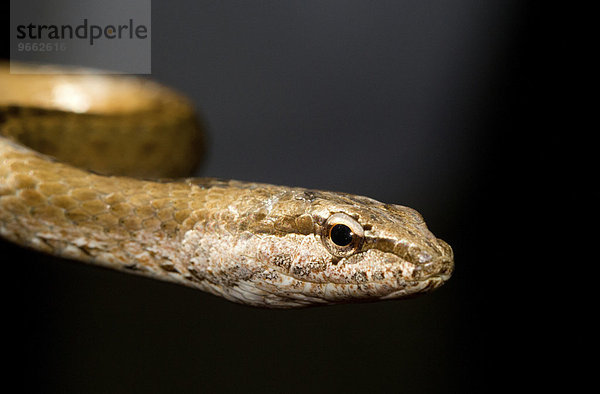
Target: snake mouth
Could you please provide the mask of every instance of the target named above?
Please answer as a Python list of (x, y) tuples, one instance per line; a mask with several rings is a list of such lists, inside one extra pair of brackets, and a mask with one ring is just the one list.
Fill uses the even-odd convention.
[[(270, 293), (286, 304), (298, 306), (311, 306), (342, 303), (373, 302), (380, 300), (391, 300), (409, 298), (432, 291), (442, 286), (450, 276), (436, 275), (420, 281), (405, 282), (402, 287), (398, 287), (397, 282), (389, 283), (381, 281), (374, 281), (360, 284), (350, 283), (322, 283), (305, 280), (299, 281), (303, 286), (286, 288), (285, 294), (280, 293), (281, 288), (277, 290), (260, 286), (262, 290)], [(293, 281), (295, 278), (290, 277)]]
[(404, 288), (395, 290), (379, 298), (382, 300), (389, 300), (394, 299), (411, 297), (420, 294), (432, 291), (442, 286), (449, 278), (449, 276), (433, 276), (426, 279), (422, 281), (419, 281), (414, 284)]
[[(440, 287), (451, 277), (453, 270), (453, 259), (449, 256), (441, 256), (427, 264), (417, 267), (412, 263), (392, 253), (370, 250), (355, 255), (357, 259), (362, 257), (368, 259), (366, 263), (346, 261), (331, 267), (333, 272), (303, 276), (294, 274), (294, 270), (284, 272), (277, 270), (283, 280), (278, 289), (284, 288), (284, 298), (303, 301), (310, 299), (317, 303), (361, 302), (388, 299), (404, 298), (431, 291)], [(388, 260), (383, 266), (375, 268), (373, 255), (379, 255), (380, 260)], [(266, 285), (270, 292), (279, 292), (272, 286)], [(343, 272), (337, 271), (346, 268)]]

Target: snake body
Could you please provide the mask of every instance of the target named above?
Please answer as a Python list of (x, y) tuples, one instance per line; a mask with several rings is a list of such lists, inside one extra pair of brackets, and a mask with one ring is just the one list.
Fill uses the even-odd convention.
[[(171, 178), (180, 174), (189, 174), (198, 162), (198, 151), (202, 149), (202, 128), (189, 101), (167, 88), (140, 78), (91, 75), (11, 75), (4, 64), (0, 69), (0, 236), (12, 242), (51, 254), (189, 286), (247, 305), (280, 308), (400, 298), (426, 292), (442, 285), (453, 273), (453, 250), (428, 230), (420, 214), (410, 208), (349, 194), (208, 178)], [(20, 65), (33, 73), (45, 71), (33, 66)]]

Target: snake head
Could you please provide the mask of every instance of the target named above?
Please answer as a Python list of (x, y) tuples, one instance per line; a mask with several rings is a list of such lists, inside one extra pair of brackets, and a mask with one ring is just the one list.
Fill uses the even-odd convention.
[(400, 205), (385, 204), (369, 198), (338, 193), (314, 191), (301, 191), (292, 196), (283, 197), (271, 202), (270, 212), (263, 220), (271, 230), (257, 235), (261, 242), (252, 246), (258, 250), (255, 261), (262, 271), (244, 285), (245, 290), (253, 294), (262, 294), (266, 306), (285, 307), (351, 302), (373, 301), (408, 297), (437, 288), (450, 278), (454, 267), (452, 250), (448, 244), (437, 238), (428, 230), (422, 217), (416, 210)]
[(373, 300), (402, 298), (412, 296), (438, 288), (450, 278), (454, 266), (452, 249), (446, 242), (435, 237), (428, 229), (421, 215), (415, 210), (405, 206), (379, 203), (373, 200), (359, 197), (364, 206), (342, 206), (336, 213), (332, 213), (319, 227), (320, 239), (332, 256), (330, 260), (329, 281), (342, 283), (341, 288), (352, 296), (352, 300)]

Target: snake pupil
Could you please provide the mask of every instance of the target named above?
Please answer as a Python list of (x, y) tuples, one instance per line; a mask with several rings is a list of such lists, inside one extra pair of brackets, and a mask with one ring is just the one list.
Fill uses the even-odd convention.
[(345, 225), (341, 224), (337, 224), (331, 229), (330, 234), (331, 239), (336, 245), (341, 246), (345, 246), (349, 245), (352, 241), (353, 237), (353, 233), (349, 227)]

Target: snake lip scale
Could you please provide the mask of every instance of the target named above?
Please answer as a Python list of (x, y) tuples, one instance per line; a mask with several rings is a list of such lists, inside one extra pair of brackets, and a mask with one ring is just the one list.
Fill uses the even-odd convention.
[(73, 73), (74, 69), (16, 64), (25, 74), (9, 74), (7, 64), (0, 64), (0, 236), (19, 245), (62, 257), (193, 287), (236, 302), (258, 307), (283, 308), (404, 298), (435, 290), (449, 279), (454, 268), (452, 248), (429, 231), (421, 215), (411, 208), (350, 194), (211, 178), (175, 178), (192, 174), (204, 149), (204, 128), (188, 99), (162, 85), (136, 77)]

